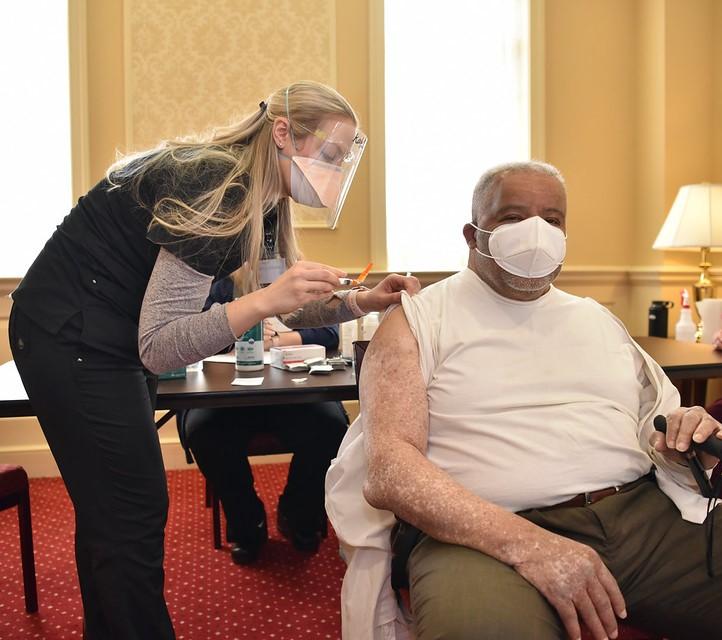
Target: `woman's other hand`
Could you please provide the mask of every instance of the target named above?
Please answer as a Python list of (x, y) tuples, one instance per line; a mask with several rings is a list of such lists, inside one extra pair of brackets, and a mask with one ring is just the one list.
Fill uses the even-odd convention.
[(265, 319), (263, 322), (263, 332), (264, 350), (268, 351), (273, 344), (273, 338), (279, 334), (272, 327), (271, 323), (269, 319)]
[(413, 276), (403, 276), (399, 274), (388, 274), (381, 282), (371, 289), (366, 291), (360, 291), (357, 295), (356, 301), (359, 307), (365, 312), (382, 311), (394, 304), (400, 303), (401, 297), (401, 292), (405, 291), (411, 295), (417, 294), (421, 287), (417, 278)]
[(276, 331), (273, 327), (270, 319), (264, 319), (263, 324), (263, 334), (264, 340), (270, 340), (273, 336), (278, 335)]

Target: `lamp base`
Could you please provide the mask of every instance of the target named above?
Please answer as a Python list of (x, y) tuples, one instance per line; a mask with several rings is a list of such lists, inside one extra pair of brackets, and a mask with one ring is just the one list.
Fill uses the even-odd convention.
[[(709, 269), (711, 265), (709, 258), (710, 247), (702, 247), (699, 267), (701, 269), (698, 280), (694, 285), (694, 295), (695, 303), (705, 299), (714, 297), (714, 286), (709, 277)], [(703, 322), (699, 311), (699, 307), (695, 304), (696, 309), (699, 319), (695, 336), (695, 341), (699, 343), (703, 332)]]

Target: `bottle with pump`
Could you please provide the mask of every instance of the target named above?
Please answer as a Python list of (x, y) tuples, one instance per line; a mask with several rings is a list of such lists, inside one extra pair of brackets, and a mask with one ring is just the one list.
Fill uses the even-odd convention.
[(697, 328), (692, 318), (691, 311), (689, 305), (689, 292), (684, 288), (681, 292), (681, 308), (679, 320), (675, 326), (675, 338), (677, 341), (690, 342), (695, 342), (696, 338), (695, 336)]

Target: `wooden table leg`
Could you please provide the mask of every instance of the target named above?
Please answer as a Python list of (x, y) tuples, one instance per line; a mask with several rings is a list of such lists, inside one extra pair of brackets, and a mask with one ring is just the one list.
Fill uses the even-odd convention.
[(706, 406), (707, 384), (707, 379), (697, 379), (693, 381), (693, 386), (692, 397), (693, 405), (702, 406), (702, 407)]
[(700, 406), (704, 407), (706, 403), (707, 383), (707, 379), (685, 379), (683, 380), (672, 380), (673, 383), (679, 391), (681, 400), (681, 406), (687, 407), (696, 406)]
[(675, 386), (678, 390), (680, 394), (681, 406), (692, 406), (692, 380), (684, 379), (686, 380), (674, 380), (672, 381)]

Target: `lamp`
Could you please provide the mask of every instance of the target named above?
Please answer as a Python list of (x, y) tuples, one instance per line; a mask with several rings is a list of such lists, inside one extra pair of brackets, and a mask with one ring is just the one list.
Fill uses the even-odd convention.
[(653, 245), (653, 249), (690, 250), (701, 250), (700, 268), (701, 270), (698, 281), (694, 284), (695, 302), (714, 296), (714, 288), (708, 273), (710, 266), (709, 257), (710, 249), (714, 247), (722, 247), (722, 184), (703, 183), (682, 186)]

